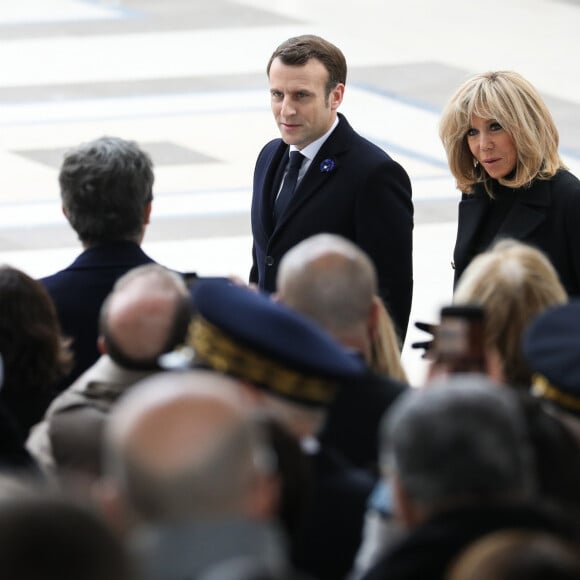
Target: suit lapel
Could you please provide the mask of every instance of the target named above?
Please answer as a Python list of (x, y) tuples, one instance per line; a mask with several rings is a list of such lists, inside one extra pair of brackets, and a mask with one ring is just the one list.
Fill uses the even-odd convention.
[(288, 147), (281, 139), (279, 145), (273, 155), (264, 178), (260, 200), (261, 205), (260, 212), (263, 230), (270, 236), (274, 228), (273, 213), (273, 205), (282, 180)]
[(506, 219), (500, 228), (497, 237), (511, 237), (520, 240), (525, 240), (546, 218), (551, 201), (550, 186), (548, 181), (538, 181), (534, 189), (528, 191), (524, 190), (521, 195), (516, 201)]
[[(546, 219), (548, 209), (551, 203), (550, 181), (538, 181), (534, 188), (529, 190), (523, 190), (521, 195), (515, 202), (510, 212), (499, 229), (495, 239), (508, 237), (523, 241)], [(467, 197), (460, 202), (459, 211), (457, 241), (454, 254), (454, 260), (457, 268), (462, 271), (470, 259), (474, 238), (485, 213), (489, 201), (486, 193), (480, 191), (471, 196)]]
[[(300, 209), (304, 204), (332, 179), (337, 175), (340, 168), (340, 156), (347, 150), (350, 139), (350, 135), (353, 131), (343, 116), (339, 114), (340, 122), (322, 146), (312, 161), (306, 173), (299, 184), (290, 203), (276, 225), (275, 232), (284, 226)], [(328, 170), (331, 165), (325, 164), (324, 169), (322, 165), (325, 160), (331, 160), (332, 168)]]

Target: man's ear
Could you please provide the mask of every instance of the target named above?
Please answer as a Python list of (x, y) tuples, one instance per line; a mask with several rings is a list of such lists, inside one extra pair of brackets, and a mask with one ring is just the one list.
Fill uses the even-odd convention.
[(272, 520), (278, 512), (279, 508), (281, 492), (281, 483), (280, 478), (276, 475), (256, 474), (255, 481), (244, 502), (244, 511), (250, 518), (265, 521)]
[(150, 219), (152, 208), (152, 202), (150, 202), (145, 206), (144, 211), (144, 225), (148, 225), (150, 223)]
[(367, 317), (367, 327), (370, 339), (373, 341), (376, 339), (378, 333), (380, 313), (380, 308), (379, 299), (376, 295), (374, 298)]
[(108, 352), (105, 339), (102, 335), (99, 335), (97, 339), (97, 346), (98, 352), (102, 355), (107, 354)]
[(93, 484), (90, 495), (92, 500), (110, 528), (122, 537), (130, 533), (132, 527), (135, 523), (130, 516), (124, 500), (115, 482), (105, 476), (103, 476)]
[(331, 110), (335, 110), (339, 107), (343, 100), (345, 87), (344, 83), (338, 83), (331, 91), (329, 97), (329, 101)]
[(394, 509), (397, 520), (407, 529), (413, 529), (423, 521), (422, 513), (405, 489), (397, 473), (388, 479), (392, 486)]
[(486, 369), (487, 375), (495, 382), (500, 385), (505, 383), (505, 377), (503, 360), (497, 349), (493, 348), (488, 348), (485, 353)]

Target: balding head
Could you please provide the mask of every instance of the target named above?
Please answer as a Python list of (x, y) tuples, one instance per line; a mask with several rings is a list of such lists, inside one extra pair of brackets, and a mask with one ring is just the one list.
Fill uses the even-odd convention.
[(377, 278), (375, 268), (366, 254), (351, 242), (339, 236), (328, 234), (319, 234), (303, 241), (287, 252), (281, 261), (277, 281), (278, 294), (281, 301), (316, 321), (320, 325), (328, 332), (344, 342), (345, 337), (364, 336), (368, 333), (369, 317), (373, 309), (373, 299), (377, 292)]
[(160, 355), (171, 350), (184, 339), (190, 315), (189, 296), (185, 284), (179, 275), (156, 264), (150, 264), (133, 269), (119, 279), (103, 306), (101, 313), (101, 324), (102, 348), (121, 366), (141, 369), (154, 368)]
[(195, 370), (182, 373), (165, 373), (153, 376), (136, 385), (113, 411), (107, 434), (109, 475), (116, 480), (126, 501), (142, 519), (154, 521), (189, 519), (193, 517), (216, 517), (228, 514), (251, 515), (251, 498), (259, 478), (267, 473), (270, 467), (268, 449), (256, 423), (248, 414), (242, 403), (239, 384), (234, 380), (210, 371)]

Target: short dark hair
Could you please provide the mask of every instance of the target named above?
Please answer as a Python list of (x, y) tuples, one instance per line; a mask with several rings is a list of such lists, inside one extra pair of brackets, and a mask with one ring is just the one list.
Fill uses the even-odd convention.
[(267, 67), (267, 71), (268, 77), (273, 60), (279, 58), (284, 65), (299, 66), (304, 65), (311, 59), (316, 59), (322, 63), (327, 70), (329, 74), (326, 90), (326, 95), (330, 94), (330, 91), (339, 84), (345, 84), (347, 75), (347, 66), (345, 57), (341, 50), (331, 43), (320, 37), (313, 35), (303, 35), (290, 38), (277, 47), (270, 58)]
[(434, 385), (428, 389), (412, 389), (396, 401), (382, 421), (382, 464), (397, 473), (403, 487), (416, 504), (433, 509), (459, 501), (490, 501), (508, 498), (527, 498), (534, 490), (536, 485), (534, 459), (522, 411), (514, 392), (505, 388), (500, 388), (483, 376), (457, 374), (446, 379), (445, 383)]
[(82, 144), (66, 153), (59, 175), (62, 202), (69, 221), (81, 241), (88, 246), (106, 242), (125, 240), (134, 241), (140, 238), (144, 222), (144, 208), (153, 200), (152, 189), (154, 180), (152, 159), (134, 142), (115, 137), (104, 136), (90, 142)]

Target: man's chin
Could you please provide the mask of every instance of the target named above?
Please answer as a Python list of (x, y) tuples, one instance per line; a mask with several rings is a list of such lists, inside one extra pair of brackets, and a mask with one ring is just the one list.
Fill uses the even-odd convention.
[(281, 137), (284, 142), (289, 145), (293, 145), (297, 146), (301, 143), (301, 139), (296, 131), (288, 130), (280, 128)]

